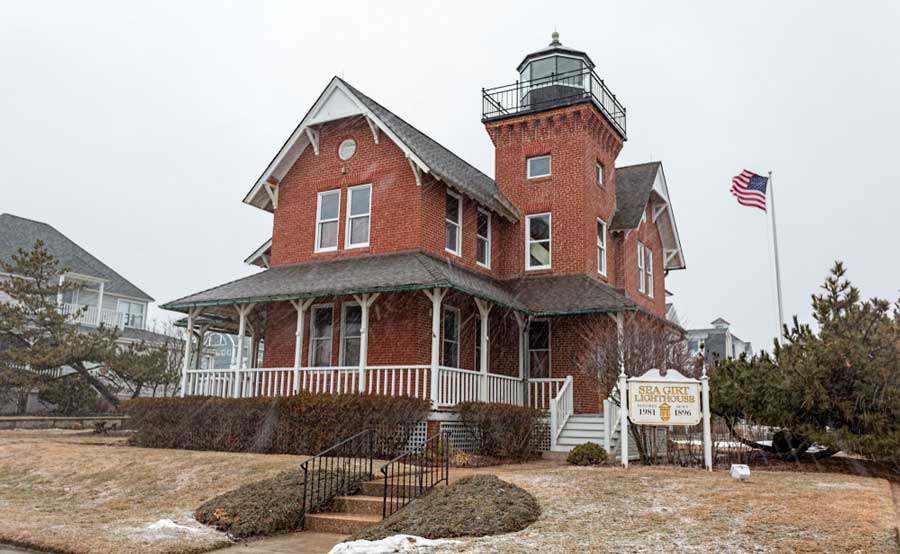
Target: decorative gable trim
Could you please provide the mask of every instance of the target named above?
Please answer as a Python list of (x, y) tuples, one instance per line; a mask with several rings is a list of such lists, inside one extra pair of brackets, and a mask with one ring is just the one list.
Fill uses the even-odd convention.
[(311, 145), (315, 154), (319, 155), (319, 130), (322, 124), (355, 116), (364, 116), (372, 131), (375, 143), (379, 144), (379, 133), (384, 133), (403, 151), (413, 167), (417, 183), (421, 183), (422, 173), (431, 173), (431, 169), (374, 114), (355, 95), (339, 78), (334, 77), (267, 167), (243, 201), (258, 208), (272, 212), (277, 206), (277, 196), (267, 186), (267, 182), (277, 186), (307, 147)]

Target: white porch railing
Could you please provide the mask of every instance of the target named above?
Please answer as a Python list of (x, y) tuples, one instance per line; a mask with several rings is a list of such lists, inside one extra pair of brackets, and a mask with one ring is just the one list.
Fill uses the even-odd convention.
[(449, 407), (464, 402), (480, 400), (482, 387), (482, 373), (476, 371), (440, 366), (438, 373), (438, 397), (436, 403), (437, 407)]
[(557, 396), (566, 379), (556, 378), (537, 378), (529, 380), (529, 403), (531, 407), (544, 410), (549, 410), (551, 400)]
[(86, 325), (97, 326), (101, 323), (110, 327), (117, 327), (121, 328), (123, 325), (123, 316), (114, 310), (101, 310), (96, 306), (87, 306), (86, 308), (82, 305), (77, 304), (63, 303), (59, 307), (61, 313), (68, 316), (78, 314), (73, 320), (76, 323)]
[[(227, 397), (287, 396), (299, 391), (317, 393), (348, 394), (360, 391), (360, 372), (358, 366), (330, 367), (217, 369), (187, 369), (184, 395), (195, 395)], [(482, 401), (520, 405), (529, 405), (538, 409), (549, 410), (553, 401), (563, 389), (568, 379), (536, 379), (528, 382), (529, 401), (524, 400), (524, 380), (510, 376), (442, 366), (437, 371), (437, 397), (434, 404), (439, 408), (445, 408), (469, 401)], [(430, 365), (392, 365), (388, 366), (368, 366), (365, 373), (365, 393), (430, 399), (432, 372)], [(571, 396), (571, 384), (568, 389)]]
[(620, 407), (612, 397), (604, 400), (603, 404), (604, 416), (604, 447), (608, 454), (612, 455), (613, 451), (612, 440), (619, 427), (621, 422), (620, 413)]
[(573, 377), (567, 376), (564, 380), (556, 395), (550, 400), (550, 428), (551, 450), (556, 446), (558, 438), (566, 423), (574, 412)]
[(497, 374), (487, 374), (488, 382), (488, 397), (490, 402), (518, 405), (520, 406), (524, 404), (522, 396), (523, 392), (522, 380), (516, 377)]

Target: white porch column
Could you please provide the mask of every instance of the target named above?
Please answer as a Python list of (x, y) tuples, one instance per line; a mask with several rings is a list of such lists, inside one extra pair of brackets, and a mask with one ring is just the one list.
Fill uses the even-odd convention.
[(293, 382), (293, 392), (297, 394), (300, 390), (300, 370), (302, 366), (302, 352), (304, 331), (305, 315), (306, 311), (313, 301), (313, 299), (307, 299), (303, 300), (291, 301), (297, 313), (295, 348)]
[(247, 323), (247, 316), (253, 308), (253, 304), (249, 303), (236, 306), (239, 316), (238, 344), (237, 345), (237, 370), (235, 373), (235, 379), (233, 387), (233, 398), (241, 398), (243, 374), (241, 370), (245, 368), (245, 364), (243, 354)]
[(360, 347), (359, 360), (359, 368), (358, 389), (361, 394), (366, 392), (367, 347), (368, 340), (369, 308), (378, 297), (380, 293), (373, 294), (354, 295), (355, 300), (359, 303), (361, 310)]
[(205, 324), (198, 327), (197, 337), (198, 337), (197, 351), (194, 365), (195, 369), (201, 369), (201, 363), (203, 352), (203, 344), (205, 337), (205, 335), (210, 328), (210, 324)]
[(488, 367), (489, 353), (489, 314), (493, 306), (490, 302), (478, 298), (474, 298), (475, 302), (480, 314), (480, 356), (481, 383), (480, 398), (482, 402), (490, 402), (489, 393)]
[(518, 376), (521, 387), (521, 403), (524, 407), (529, 405), (528, 392), (528, 384), (525, 378), (525, 359), (526, 355), (525, 332), (527, 321), (526, 316), (519, 312), (514, 312), (514, 314), (518, 328)]
[(190, 367), (190, 363), (193, 337), (193, 326), (195, 317), (199, 314), (199, 308), (190, 308), (188, 311), (188, 315), (186, 329), (185, 346), (180, 396), (185, 397), (187, 392), (188, 378), (188, 371)]
[(63, 288), (65, 277), (64, 273), (59, 276), (58, 292), (57, 295), (57, 303), (60, 307), (63, 303)]
[(105, 286), (105, 282), (101, 281), (100, 284), (98, 293), (97, 316), (96, 324), (99, 326), (103, 321), (103, 305)]
[(431, 373), (430, 396), (432, 408), (436, 408), (438, 404), (440, 390), (439, 381), (440, 347), (441, 313), (441, 304), (443, 299), (447, 292), (446, 288), (437, 287), (431, 290), (423, 290), (423, 293), (432, 301), (432, 331), (431, 354)]

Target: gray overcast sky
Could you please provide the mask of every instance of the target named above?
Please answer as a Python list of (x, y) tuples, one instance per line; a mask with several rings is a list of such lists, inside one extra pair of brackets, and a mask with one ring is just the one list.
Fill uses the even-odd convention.
[(270, 236), (272, 215), (240, 203), (245, 193), (333, 75), (341, 76), (492, 176), (493, 148), (480, 123), (480, 88), (515, 81), (515, 68), (525, 53), (546, 46), (555, 27), (564, 44), (589, 52), (598, 72), (628, 108), (628, 139), (618, 165), (659, 159), (664, 165), (689, 269), (670, 274), (667, 285), (687, 326), (702, 326), (719, 315), (730, 320), (737, 335), (768, 348), (776, 329), (774, 282), (766, 219), (761, 211), (738, 206), (728, 192), (731, 177), (743, 169), (775, 172), (786, 313), (809, 319), (809, 298), (835, 259), (844, 259), (865, 296), (896, 298), (900, 277), (900, 251), (894, 214), (900, 193), (893, 181), (900, 121), (900, 2), (590, 2), (452, 2), (277, 2), (3, 2), (0, 23), (0, 210), (50, 223), (162, 302), (251, 273), (241, 260)]

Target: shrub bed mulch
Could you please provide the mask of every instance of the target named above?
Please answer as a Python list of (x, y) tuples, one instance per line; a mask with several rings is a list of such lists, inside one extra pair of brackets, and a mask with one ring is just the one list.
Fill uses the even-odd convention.
[(527, 491), (491, 475), (477, 475), (463, 478), (447, 487), (440, 487), (402, 509), (375, 526), (353, 536), (351, 540), (377, 540), (397, 534), (407, 534), (431, 539), (467, 536), (482, 536), (514, 532), (523, 529), (537, 520), (541, 513), (537, 500)]
[[(284, 471), (272, 478), (249, 483), (205, 502), (195, 512), (195, 518), (202, 523), (214, 527), (236, 539), (277, 534), (301, 529), (304, 512), (304, 477), (302, 469)], [(306, 500), (311, 512), (320, 511), (331, 500), (330, 496), (314, 496)], [(336, 475), (329, 472), (310, 472), (310, 479), (334, 479)], [(346, 484), (340, 494), (351, 494), (358, 490), (359, 482)], [(316, 495), (318, 487), (313, 487), (309, 494)]]

